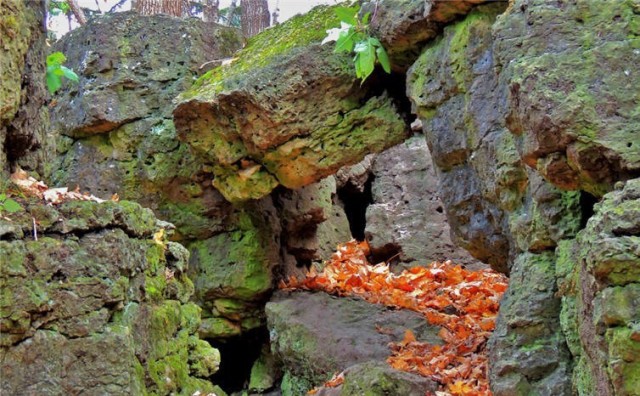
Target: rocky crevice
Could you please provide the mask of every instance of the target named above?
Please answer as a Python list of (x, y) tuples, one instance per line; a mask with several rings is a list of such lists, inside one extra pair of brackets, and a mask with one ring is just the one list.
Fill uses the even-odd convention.
[[(272, 333), (270, 351), (258, 346), (238, 364), (242, 373), (226, 390), (247, 389), (258, 392), (274, 389), (282, 373), (282, 394), (296, 395), (346, 367), (326, 359), (317, 343), (328, 335), (313, 333), (322, 324), (309, 317), (293, 327), (307, 312), (290, 313), (308, 303), (308, 312), (338, 313), (352, 322), (355, 302), (320, 301), (317, 295), (270, 296), (279, 278), (300, 274), (332, 253), (335, 244), (353, 236), (369, 240), (377, 262), (390, 260), (399, 267), (446, 259), (477, 267), (481, 260), (512, 277), (490, 345), (493, 394), (636, 394), (638, 334), (637, 285), (637, 190), (638, 152), (633, 135), (637, 120), (636, 72), (625, 73), (624, 64), (635, 64), (638, 8), (632, 2), (615, 0), (605, 8), (596, 0), (550, 3), (543, 0), (517, 0), (509, 8), (505, 2), (383, 2), (371, 25), (388, 48), (394, 63), (394, 75), (377, 74), (360, 88), (347, 58), (317, 44), (337, 21), (330, 8), (321, 8), (255, 37), (232, 65), (212, 70), (181, 95), (175, 110), (169, 101), (189, 86), (199, 64), (235, 52), (240, 38), (234, 30), (158, 17), (146, 24), (129, 12), (86, 27), (97, 40), (87, 42), (79, 32), (59, 44), (81, 75), (81, 86), (69, 88), (52, 112), (58, 139), (58, 159), (51, 176), (58, 183), (140, 201), (162, 218), (177, 224), (174, 238), (185, 243), (192, 254), (187, 265), (184, 256), (164, 259), (181, 280), (164, 285), (159, 272), (130, 296), (108, 299), (86, 314), (110, 328), (132, 318), (144, 324), (131, 330), (144, 337), (166, 331), (179, 336), (180, 348), (189, 351), (188, 372), (199, 379), (216, 380), (228, 374), (212, 376), (212, 367), (198, 366), (203, 338), (230, 350), (268, 328)], [(363, 382), (404, 394), (423, 393), (434, 386), (358, 360), (354, 358), (341, 394), (357, 394)], [(151, 351), (176, 340), (160, 340), (151, 347), (129, 337), (105, 342), (125, 342), (135, 372), (145, 366), (144, 385), (165, 394), (177, 390), (158, 381), (161, 369), (187, 369), (173, 365), (176, 351), (160, 356)], [(47, 238), (61, 244), (108, 234), (137, 241), (137, 232), (91, 217), (58, 233), (54, 225), (44, 227)], [(69, 342), (103, 342), (76, 335), (84, 314), (41, 320), (50, 310), (26, 309), (40, 324), (28, 337), (59, 345), (57, 336), (69, 335)], [(22, 243), (31, 230), (25, 226), (0, 226), (0, 245)], [(176, 49), (170, 27), (197, 50), (168, 64), (164, 57)], [(49, 273), (47, 287), (70, 281), (69, 271), (56, 270)], [(20, 329), (4, 354), (25, 353)], [(409, 135), (410, 111), (418, 114), (423, 134)], [(28, 326), (16, 316), (2, 326)], [(375, 380), (395, 377), (390, 389)], [(139, 389), (137, 384), (114, 385), (119, 389)], [(144, 269), (119, 274), (132, 279)], [(138, 52), (153, 54), (140, 60)]]

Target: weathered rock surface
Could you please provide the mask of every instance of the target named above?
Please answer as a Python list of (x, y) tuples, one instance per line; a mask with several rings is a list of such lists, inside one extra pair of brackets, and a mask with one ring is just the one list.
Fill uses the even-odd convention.
[(55, 45), (68, 56), (68, 65), (80, 75), (80, 83), (64, 90), (52, 112), (54, 131), (58, 136), (58, 161), (52, 168), (53, 184), (79, 188), (105, 198), (116, 192), (122, 198), (135, 200), (151, 208), (157, 216), (176, 225), (175, 239), (182, 240), (192, 253), (189, 272), (195, 284), (195, 299), (202, 308), (206, 318), (198, 332), (205, 338), (229, 337), (264, 323), (264, 315), (260, 313), (260, 301), (272, 286), (272, 268), (279, 263), (279, 222), (269, 198), (243, 208), (233, 208), (211, 184), (211, 171), (193, 155), (187, 145), (179, 141), (171, 117), (172, 99), (192, 84), (203, 63), (232, 55), (242, 44), (238, 30), (192, 19), (184, 20), (160, 15), (143, 17), (128, 11), (96, 19), (68, 35)]
[(427, 394), (435, 392), (438, 388), (436, 383), (424, 377), (410, 373), (398, 371), (392, 368), (386, 362), (373, 361), (355, 365), (344, 371), (344, 383), (338, 387), (332, 388), (320, 388), (317, 394), (319, 396), (359, 396), (363, 395), (372, 396), (399, 395), (408, 396), (423, 396)]
[(581, 189), (597, 196), (611, 190), (615, 181), (640, 176), (640, 152), (637, 127), (640, 123), (638, 108), (640, 101), (640, 73), (632, 70), (628, 66), (640, 63), (640, 27), (637, 1), (615, 0), (604, 4), (598, 0), (588, 0), (550, 6), (546, 0), (519, 0), (494, 26), (496, 63), (509, 94), (506, 104), (508, 111), (507, 126), (516, 138), (519, 152), (525, 164), (537, 170), (553, 184), (565, 189)]
[[(188, 252), (179, 244), (169, 243), (164, 247), (151, 238), (158, 227), (151, 211), (131, 202), (101, 203), (75, 201), (64, 203), (55, 208), (37, 203), (26, 203), (26, 210), (0, 219), (0, 256), (4, 257), (0, 271), (0, 371), (0, 389), (3, 394), (72, 394), (83, 393), (124, 395), (150, 393), (165, 395), (176, 393), (212, 392), (218, 389), (206, 379), (219, 368), (219, 352), (197, 337), (201, 309), (189, 301), (194, 287), (186, 276)], [(37, 224), (37, 239), (33, 239), (33, 224)]]
[[(637, 113), (630, 109), (638, 103), (636, 75), (628, 75), (623, 67), (635, 57), (638, 6), (631, 2), (613, 1), (602, 10), (603, 2), (589, 1), (555, 4), (542, 1), (518, 1), (494, 22), (499, 6), (481, 6), (455, 25), (445, 28), (443, 36), (428, 46), (408, 75), (408, 93), (421, 119), (440, 179), (441, 192), (455, 241), (495, 268), (511, 272), (510, 288), (504, 297), (494, 336), (490, 343), (492, 391), (497, 395), (530, 394), (569, 394), (577, 390), (584, 394), (627, 394), (622, 389), (635, 386), (633, 380), (620, 380), (614, 392), (613, 385), (595, 388), (595, 383), (609, 381), (604, 370), (587, 367), (607, 367), (609, 354), (602, 326), (581, 323), (585, 331), (577, 331), (576, 317), (605, 309), (600, 299), (594, 299), (594, 282), (585, 274), (581, 284), (570, 276), (577, 253), (570, 253), (581, 240), (573, 241), (591, 211), (592, 195), (599, 196), (612, 189), (614, 183), (637, 175), (638, 151), (630, 134), (638, 125)], [(631, 276), (638, 261), (632, 246), (618, 246), (624, 261), (617, 270)], [(616, 366), (621, 370), (633, 370), (633, 360), (622, 360), (631, 366)], [(590, 290), (591, 294), (573, 291), (566, 294), (566, 290)], [(602, 335), (594, 337), (594, 325)], [(562, 320), (564, 334), (557, 332)], [(573, 381), (568, 380), (576, 363)], [(555, 285), (556, 276), (561, 279), (559, 288)], [(562, 305), (558, 293), (565, 293)], [(594, 240), (603, 240), (604, 236), (593, 236)], [(572, 362), (569, 351), (578, 358)], [(575, 308), (582, 303), (588, 308)]]
[(388, 92), (377, 89), (372, 82), (361, 87), (356, 79), (350, 57), (344, 54), (333, 54), (330, 45), (320, 46), (326, 29), (340, 24), (331, 7), (317, 7), (306, 15), (295, 17), (254, 37), (231, 65), (215, 69), (200, 78), (190, 90), (181, 95), (180, 102), (174, 112), (174, 119), (181, 139), (186, 142), (206, 161), (212, 164), (215, 177), (214, 184), (230, 202), (259, 198), (268, 194), (279, 184), (294, 189), (313, 183), (337, 171), (340, 167), (358, 162), (367, 154), (397, 144), (406, 137), (407, 126)]
[(433, 261), (451, 260), (459, 264), (481, 265), (468, 252), (454, 245), (449, 236), (450, 231), (443, 205), (438, 196), (438, 180), (433, 167), (431, 157), (424, 136), (418, 135), (377, 155), (373, 161), (371, 172), (373, 177), (372, 188), (372, 204), (367, 207), (365, 232), (374, 256), (386, 256), (399, 254), (398, 259), (407, 266), (425, 265)]
[[(423, 127), (440, 181), (440, 197), (445, 205), (454, 243), (464, 247), (474, 256), (500, 270), (506, 271), (510, 251), (507, 220), (503, 210), (512, 210), (520, 203), (527, 181), (511, 136), (504, 126), (502, 110), (499, 106), (502, 100), (501, 93), (496, 89), (497, 77), (492, 66), (492, 45), (491, 28), (497, 14), (503, 10), (504, 5), (500, 3), (479, 8), (460, 22), (445, 29), (444, 36), (429, 46), (409, 71), (407, 89)], [(499, 158), (493, 159), (496, 152), (501, 153)]]
[(601, 203), (596, 204), (594, 216), (588, 221), (586, 228), (580, 231), (576, 239), (560, 245), (557, 250), (560, 259), (557, 266), (559, 288), (562, 293), (562, 328), (576, 363), (573, 378), (574, 389), (580, 394), (617, 395), (637, 395), (640, 388), (640, 304), (640, 179), (632, 179), (621, 190), (606, 194)]
[(225, 219), (233, 214), (232, 208), (211, 185), (211, 177), (186, 146), (178, 141), (171, 116), (172, 99), (193, 83), (201, 64), (211, 60), (231, 56), (241, 45), (241, 35), (237, 30), (193, 19), (182, 20), (161, 15), (142, 17), (130, 11), (101, 17), (70, 33), (55, 44), (55, 48), (65, 53), (68, 59), (67, 65), (80, 75), (80, 84), (68, 85), (61, 93), (52, 112), (52, 128), (58, 136), (58, 161), (52, 168), (52, 180), (55, 185), (77, 186), (105, 199), (117, 192), (121, 198), (134, 200), (154, 210), (157, 215), (175, 224), (182, 238), (205, 238), (226, 229)]
[(0, 145), (3, 149), (0, 153), (0, 177), (7, 178), (12, 166), (18, 165), (27, 170), (44, 173), (45, 162), (51, 158), (53, 143), (47, 136), (49, 118), (45, 104), (47, 97), (44, 78), (45, 70), (46, 33), (43, 28), (45, 19), (45, 4), (41, 2), (10, 1), (0, 4), (0, 45), (2, 52), (0, 59)]
[[(367, 2), (363, 8), (364, 12), (370, 12), (374, 16), (371, 21), (371, 29), (374, 36), (379, 38), (387, 50), (394, 68), (401, 69), (406, 69), (415, 61), (426, 43), (430, 40), (435, 38), (441, 33), (444, 26), (458, 18), (467, 14), (476, 5), (496, 0), (470, 0), (448, 1), (431, 0), (421, 1), (388, 0), (383, 2)], [(507, 1), (497, 0), (505, 3)]]
[[(440, 343), (436, 328), (430, 327), (422, 316), (410, 311), (395, 311), (360, 300), (333, 297), (323, 293), (307, 293), (300, 292), (287, 295), (283, 293), (269, 302), (266, 307), (267, 318), (272, 349), (285, 374), (282, 387), (283, 395), (299, 395), (329, 379), (332, 375), (356, 364), (372, 361), (385, 362), (390, 353), (389, 342), (402, 340), (406, 329), (411, 329), (418, 339), (434, 343)], [(359, 380), (354, 382), (353, 387), (358, 387)], [(384, 382), (383, 375), (379, 380)]]
[(503, 298), (495, 330), (489, 345), (491, 366), (490, 375), (492, 391), (497, 396), (503, 396), (515, 394), (566, 395), (571, 394), (571, 364), (565, 339), (559, 329), (560, 300), (555, 295), (557, 289), (555, 279), (555, 257), (552, 251), (540, 254), (524, 253), (517, 257), (511, 270), (510, 286)]
[(335, 250), (337, 245), (351, 239), (348, 219), (344, 210), (338, 201), (335, 178), (330, 176), (318, 182), (295, 190), (283, 190), (278, 192), (275, 199), (279, 214), (282, 220), (282, 252), (284, 268), (282, 270), (284, 276), (295, 275), (302, 275), (311, 263), (319, 264), (324, 260), (328, 260)]

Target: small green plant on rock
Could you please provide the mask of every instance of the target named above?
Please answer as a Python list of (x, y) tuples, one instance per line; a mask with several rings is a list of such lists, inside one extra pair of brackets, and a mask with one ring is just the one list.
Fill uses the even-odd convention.
[(341, 27), (327, 30), (327, 36), (321, 43), (336, 42), (334, 53), (342, 52), (355, 53), (353, 60), (357, 77), (361, 79), (363, 83), (374, 70), (376, 63), (380, 64), (385, 72), (390, 73), (391, 69), (390, 61), (387, 53), (384, 47), (378, 39), (370, 35), (369, 25), (370, 13), (366, 13), (361, 19), (358, 17), (359, 11), (359, 6), (350, 7), (339, 7), (335, 10), (337, 15), (341, 21)]
[(22, 210), (23, 209), (21, 205), (13, 199), (9, 198), (6, 194), (2, 193), (1, 195), (0, 193), (0, 215), (4, 212), (11, 213), (15, 213)]
[(47, 56), (46, 63), (47, 66), (46, 71), (46, 82), (48, 91), (53, 95), (62, 85), (62, 77), (66, 78), (75, 82), (79, 81), (77, 74), (72, 70), (62, 65), (67, 60), (64, 54), (60, 52), (55, 52)]

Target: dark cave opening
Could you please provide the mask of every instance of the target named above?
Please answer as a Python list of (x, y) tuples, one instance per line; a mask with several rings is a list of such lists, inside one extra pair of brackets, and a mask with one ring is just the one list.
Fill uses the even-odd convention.
[(389, 75), (380, 68), (377, 68), (374, 72), (363, 84), (363, 89), (367, 91), (367, 95), (363, 99), (365, 101), (374, 96), (380, 96), (386, 91), (391, 98), (399, 114), (408, 126), (416, 118), (412, 111), (411, 102), (406, 92), (406, 73), (400, 73), (393, 71)]
[(239, 392), (246, 388), (249, 381), (252, 365), (259, 356), (262, 347), (268, 340), (268, 332), (266, 328), (262, 327), (257, 329), (250, 330), (239, 336), (216, 340), (209, 339), (207, 340), (211, 345), (219, 350), (221, 357), (220, 369), (210, 378), (213, 383), (219, 386), (227, 393)]
[(598, 202), (598, 198), (585, 191), (580, 191), (580, 207), (581, 211), (580, 228), (581, 229), (585, 228), (588, 220), (594, 215), (594, 205)]
[(342, 202), (349, 225), (351, 234), (354, 239), (361, 241), (365, 240), (366, 215), (366, 211), (368, 206), (373, 203), (372, 189), (372, 185), (374, 177), (371, 175), (361, 188), (350, 183), (348, 183), (338, 189), (337, 193), (340, 201)]

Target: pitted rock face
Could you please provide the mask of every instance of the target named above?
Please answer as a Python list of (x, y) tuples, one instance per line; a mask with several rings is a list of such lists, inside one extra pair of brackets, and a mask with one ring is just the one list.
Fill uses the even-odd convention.
[(638, 2), (618, 0), (608, 1), (605, 8), (600, 0), (591, 0), (551, 6), (544, 0), (516, 1), (510, 11), (498, 20), (494, 28), (496, 60), (501, 69), (500, 78), (508, 88), (508, 128), (517, 138), (518, 149), (525, 163), (545, 176), (549, 181), (563, 189), (582, 189), (598, 197), (613, 189), (614, 182), (640, 176), (640, 141), (638, 137), (640, 90), (640, 74), (630, 66), (640, 64), (638, 9)]
[(79, 84), (65, 84), (52, 111), (52, 128), (58, 136), (58, 159), (52, 167), (52, 184), (81, 188), (106, 199), (117, 192), (121, 198), (135, 200), (154, 210), (158, 216), (175, 224), (182, 238), (207, 237), (227, 229), (226, 220), (233, 210), (211, 184), (211, 175), (204, 172), (202, 162), (193, 156), (187, 146), (178, 140), (171, 116), (172, 100), (181, 92), (190, 86), (198, 74), (200, 66), (207, 62), (232, 56), (242, 43), (239, 30), (207, 23), (194, 18), (180, 19), (162, 15), (141, 16), (131, 11), (97, 18), (68, 34), (55, 44), (55, 49), (64, 52), (68, 59), (67, 66), (75, 70), (80, 78)]
[(491, 28), (497, 15), (504, 10), (504, 4), (498, 3), (479, 7), (460, 22), (445, 28), (442, 38), (430, 44), (408, 72), (407, 91), (420, 118), (440, 181), (440, 197), (444, 203), (454, 242), (468, 250), (472, 255), (501, 271), (507, 271), (511, 248), (506, 210), (512, 210), (519, 205), (527, 187), (527, 178), (509, 131), (504, 126), (504, 111), (499, 104), (504, 103), (493, 66)]
[(99, 134), (111, 131), (124, 124), (151, 116), (167, 118), (172, 111), (171, 102), (180, 92), (189, 87), (197, 75), (202, 63), (231, 56), (241, 45), (241, 36), (237, 30), (210, 23), (206, 23), (194, 18), (184, 20), (163, 15), (141, 16), (133, 12), (123, 12), (101, 17), (71, 32), (56, 43), (55, 48), (66, 55), (68, 67), (73, 68), (80, 77), (80, 84), (69, 84), (58, 99), (53, 111), (52, 123), (54, 128), (64, 135), (74, 137)]
[(3, 2), (0, 6), (0, 46), (3, 52), (0, 58), (0, 148), (0, 178), (5, 179), (16, 165), (31, 171), (43, 172), (47, 161), (51, 159), (53, 142), (47, 135), (49, 118), (46, 106), (47, 94), (45, 84), (46, 33), (43, 29), (46, 11), (44, 2), (20, 2)]
[(638, 325), (640, 314), (638, 307), (640, 300), (640, 203), (640, 179), (633, 179), (626, 182), (622, 189), (606, 194), (601, 202), (595, 205), (595, 213), (575, 239), (559, 246), (557, 267), (559, 288), (562, 295), (562, 327), (572, 354), (576, 362), (573, 378), (575, 386), (580, 394), (616, 395), (632, 394), (637, 391), (640, 374), (640, 329)]
[[(77, 394), (81, 393), (121, 395), (146, 394), (168, 395), (181, 388), (190, 394), (197, 391), (215, 392), (219, 390), (207, 379), (219, 369), (220, 353), (197, 335), (201, 309), (190, 301), (194, 286), (186, 276), (188, 251), (176, 242), (162, 246), (153, 237), (159, 226), (151, 211), (131, 202), (106, 202), (70, 201), (54, 207), (40, 203), (26, 202), (24, 211), (0, 217), (0, 283), (3, 289), (0, 304), (0, 393), (5, 394)], [(37, 240), (33, 239), (33, 225), (37, 224)]]
[[(439, 184), (424, 136), (418, 135), (377, 155), (373, 160), (372, 173), (372, 204), (367, 207), (365, 233), (374, 256), (386, 252), (390, 255), (398, 253), (397, 259), (405, 266), (426, 265), (433, 261), (451, 260), (457, 264), (466, 265), (482, 265), (466, 251), (453, 244), (449, 235), (450, 229), (443, 204), (439, 197)], [(380, 257), (386, 259), (390, 257)]]
[[(426, 43), (435, 38), (441, 33), (444, 26), (467, 14), (477, 5), (489, 2), (495, 2), (495, 0), (459, 0), (453, 1), (425, 0), (386, 0), (382, 2), (376, 1), (367, 1), (363, 7), (363, 13), (369, 12), (371, 16), (371, 29), (374, 36), (380, 39), (387, 50), (394, 69), (405, 70), (416, 60)], [(498, 2), (506, 4), (506, 0)]]
[(333, 54), (330, 45), (320, 46), (327, 29), (340, 25), (331, 7), (318, 7), (306, 15), (296, 17), (253, 38), (232, 64), (214, 70), (197, 81), (193, 88), (181, 95), (180, 102), (174, 112), (174, 119), (181, 139), (189, 144), (202, 159), (214, 165), (215, 185), (229, 201), (240, 201), (259, 198), (271, 192), (278, 184), (294, 189), (313, 183), (337, 171), (340, 167), (358, 162), (368, 153), (380, 151), (403, 140), (408, 128), (389, 94), (375, 87), (375, 77), (360, 88), (350, 57), (344, 54)]

